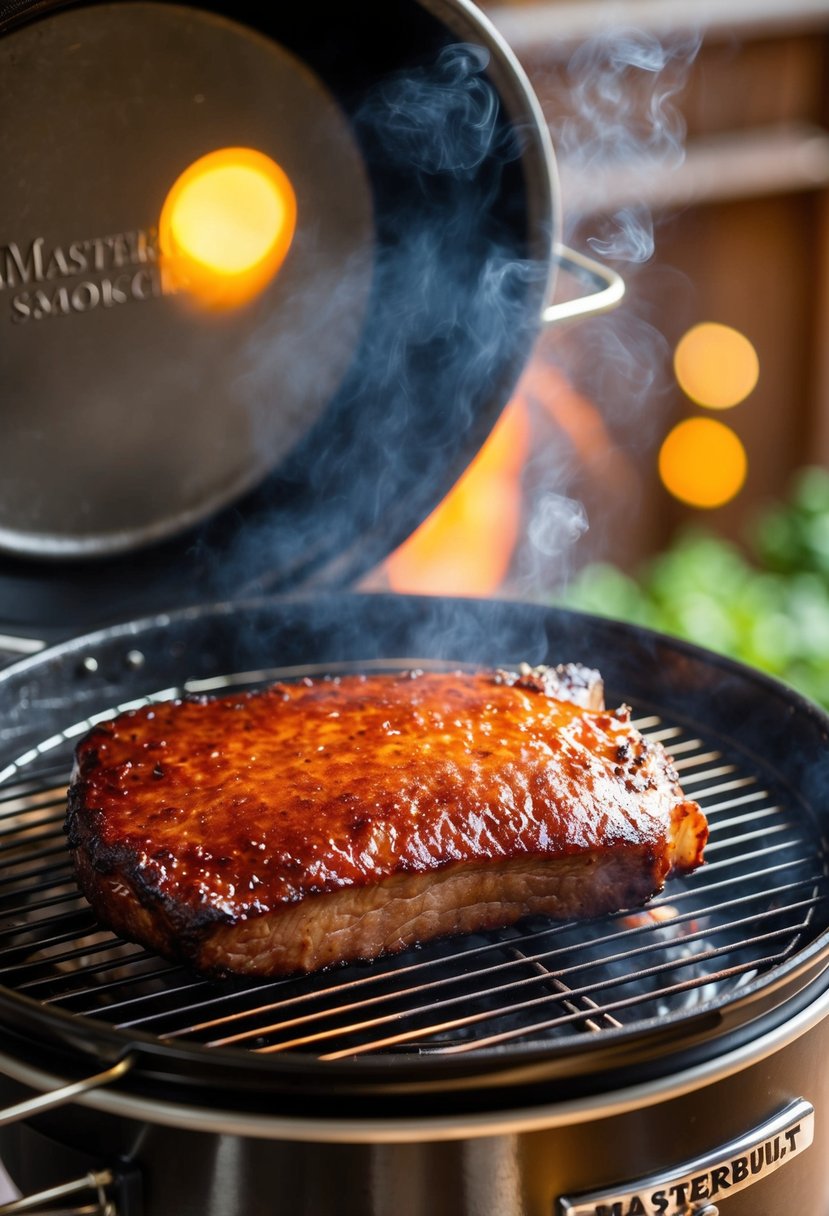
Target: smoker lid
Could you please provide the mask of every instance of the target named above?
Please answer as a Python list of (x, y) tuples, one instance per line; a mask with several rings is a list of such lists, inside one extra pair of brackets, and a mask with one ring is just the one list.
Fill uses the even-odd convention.
[[(10, 1), (0, 7), (0, 145), (8, 173), (0, 205), (0, 381), (4, 435), (0, 509), (0, 618), (12, 626), (73, 628), (120, 615), (255, 587), (280, 589), (354, 580), (411, 532), (456, 480), (485, 439), (528, 356), (548, 288), (555, 207), (548, 142), (526, 82), (493, 31), (464, 0), (367, 4), (357, 13), (331, 0), (298, 6), (209, 7), (129, 0), (87, 5)], [(182, 222), (169, 219), (173, 185), (188, 168), (233, 148), (251, 151), (286, 174), (296, 200), (296, 223), (281, 265), (244, 298), (245, 279), (204, 273), (204, 248), (182, 263)]]

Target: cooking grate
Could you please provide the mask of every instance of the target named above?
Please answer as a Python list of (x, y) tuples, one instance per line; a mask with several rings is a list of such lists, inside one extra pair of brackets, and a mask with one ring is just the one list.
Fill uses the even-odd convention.
[(43, 741), (0, 773), (0, 983), (44, 1004), (164, 1038), (268, 1053), (299, 1052), (330, 1060), (386, 1051), (456, 1055), (507, 1044), (596, 1035), (607, 1029), (639, 1026), (715, 999), (727, 998), (807, 945), (829, 922), (826, 844), (789, 791), (740, 753), (732, 753), (703, 733), (641, 710), (635, 725), (652, 740), (661, 740), (673, 756), (687, 793), (701, 803), (712, 826), (706, 865), (690, 878), (674, 882), (644, 910), (580, 924), (528, 922), (508, 930), (433, 943), (390, 959), (352, 965), (317, 975), (267, 981), (207, 981), (103, 930), (75, 887), (63, 832), (66, 781), (74, 740), (99, 721), (125, 709), (188, 692), (221, 691), (313, 671), (252, 672), (168, 689), (95, 716)]

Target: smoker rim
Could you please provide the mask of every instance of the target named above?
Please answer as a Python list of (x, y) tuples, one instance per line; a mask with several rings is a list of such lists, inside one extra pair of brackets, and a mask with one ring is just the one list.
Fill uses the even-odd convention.
[[(722, 1082), (775, 1055), (819, 1026), (829, 1016), (829, 989), (816, 997), (807, 1007), (771, 1031), (716, 1058), (675, 1073), (635, 1085), (546, 1104), (462, 1114), (426, 1114), (421, 1116), (369, 1119), (363, 1117), (315, 1118), (299, 1115), (282, 1116), (208, 1108), (174, 1101), (136, 1097), (113, 1088), (94, 1089), (74, 1099), (79, 1105), (105, 1114), (204, 1133), (227, 1134), (250, 1138), (299, 1142), (395, 1144), (482, 1138), (498, 1135), (510, 1135), (584, 1123), (638, 1111)], [(13, 1080), (44, 1093), (65, 1086), (66, 1080), (0, 1052), (0, 1072)]]

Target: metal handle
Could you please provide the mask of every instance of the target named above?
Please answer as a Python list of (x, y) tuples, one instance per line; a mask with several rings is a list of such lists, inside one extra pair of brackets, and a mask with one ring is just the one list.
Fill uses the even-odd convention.
[(611, 310), (617, 306), (625, 294), (625, 283), (619, 274), (589, 257), (558, 243), (553, 246), (553, 256), (558, 265), (592, 288), (588, 294), (571, 300), (548, 304), (542, 311), (541, 320), (544, 325), (575, 318), (594, 315)]
[[(25, 1213), (29, 1216), (117, 1216), (117, 1209), (113, 1200), (107, 1196), (106, 1190), (114, 1181), (113, 1172), (106, 1170), (92, 1171), (81, 1178), (49, 1188), (32, 1195), (0, 1205), (0, 1216), (14, 1216), (18, 1213)], [(94, 1191), (96, 1198), (94, 1203), (72, 1208), (49, 1206), (56, 1202), (80, 1194), (85, 1191)]]
[[(95, 1171), (91, 1171), (82, 1177), (15, 1200), (0, 1206), (0, 1216), (14, 1216), (18, 1213), (26, 1213), (30, 1216), (117, 1216), (116, 1203), (105, 1191), (115, 1180), (113, 1173), (108, 1168)], [(110, 1068), (81, 1080), (23, 1101), (0, 1111), (0, 1127), (5, 1126), (59, 1107), (94, 1089), (98, 1089), (123, 1077), (133, 1067), (134, 1057), (127, 1055)], [(95, 1191), (95, 1202), (72, 1208), (50, 1206), (63, 1199), (70, 1198), (85, 1191)]]
[[(99, 1088), (119, 1079), (127, 1073), (133, 1065), (134, 1057), (127, 1055), (110, 1068), (102, 1072), (52, 1091), (25, 1100), (0, 1112), (0, 1127), (19, 1121), (33, 1115), (45, 1112), (70, 1102), (90, 1090)], [(0, 1214), (5, 1209), (0, 1208)]]
[(5, 653), (12, 658), (23, 657), (37, 653), (44, 649), (47, 644), (45, 640), (3, 633), (0, 636), (0, 655)]

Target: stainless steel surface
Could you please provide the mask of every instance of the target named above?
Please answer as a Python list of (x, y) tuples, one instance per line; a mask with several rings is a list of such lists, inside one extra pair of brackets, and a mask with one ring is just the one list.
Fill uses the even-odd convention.
[[(796, 1083), (820, 1111), (829, 1097), (829, 1053), (823, 1053), (820, 1030), (829, 1015), (829, 993), (825, 993), (780, 1027), (713, 1060), (658, 1078), (584, 1097), (559, 1097), (552, 1089), (548, 1104), (455, 1114), (346, 1119), (327, 1115), (323, 1108), (311, 1116), (239, 1111), (189, 1103), (178, 1094), (166, 1102), (143, 1098), (117, 1088), (87, 1089), (77, 1100), (77, 1106), (111, 1117), (182, 1131), (286, 1142), (338, 1145), (400, 1145), (461, 1141), (470, 1142), (584, 1128), (592, 1135), (597, 1120), (651, 1119), (654, 1111), (689, 1100), (698, 1107), (708, 1147), (718, 1146), (711, 1129), (720, 1127), (722, 1112), (715, 1097), (720, 1091), (744, 1096), (727, 1113), (742, 1135), (746, 1130), (745, 1112), (753, 1106), (743, 1086), (748, 1078), (766, 1079), (766, 1095), (795, 1097), (791, 1087)], [(46, 1096), (65, 1085), (63, 1078), (0, 1051), (0, 1074)], [(671, 1149), (667, 1161), (677, 1163), (676, 1129), (661, 1128)], [(829, 1153), (829, 1130), (821, 1120), (816, 1134)], [(795, 1063), (778, 1067), (778, 1057)], [(629, 1177), (629, 1168), (620, 1171), (619, 1177)], [(603, 1172), (596, 1161), (596, 1179)], [(824, 1179), (829, 1197), (829, 1174)]]
[[(145, 1216), (415, 1216), (552, 1216), (558, 1196), (574, 1195), (662, 1172), (716, 1151), (779, 1112), (800, 1093), (822, 1112), (829, 1092), (829, 1068), (821, 1031), (827, 1012), (825, 996), (782, 1028), (703, 1068), (620, 1091), (540, 1108), (442, 1118), (361, 1121), (320, 1117), (312, 1119), (236, 1113), (133, 1098), (113, 1090), (83, 1096), (77, 1119), (83, 1135), (82, 1116), (105, 1112), (100, 1128), (120, 1127), (129, 1158), (143, 1174), (152, 1203), (134, 1210)], [(812, 1147), (753, 1187), (730, 1196), (723, 1210), (734, 1216), (797, 1211), (799, 1216), (824, 1216), (829, 1204), (829, 1181), (824, 1168), (829, 1152), (829, 1130), (819, 1118)], [(49, 1141), (36, 1137), (19, 1141), (27, 1151), (15, 1159), (16, 1175), (27, 1183), (35, 1160), (49, 1167)], [(3, 1055), (1, 1073), (38, 1086), (56, 1082)]]
[[(53, 1186), (28, 1195), (5, 1200), (6, 1186), (0, 1186), (0, 1216), (15, 1216), (23, 1212), (36, 1216), (43, 1212), (51, 1216), (117, 1216), (117, 1206), (107, 1193), (107, 1188), (115, 1181), (111, 1169), (87, 1172), (83, 1177)], [(109, 1069), (79, 1081), (53, 1088), (0, 1111), (0, 1127), (4, 1127), (58, 1108), (76, 1101), (89, 1091), (102, 1088), (119, 1080), (128, 1072), (132, 1062), (128, 1056)], [(55, 1208), (56, 1202), (84, 1194), (87, 1190), (95, 1193), (95, 1202), (72, 1208)]]
[[(485, 28), (493, 50), (506, 68), (506, 76), (514, 95), (511, 99), (517, 122), (526, 111), (531, 115), (545, 154), (535, 163), (532, 196), (536, 222), (549, 229), (552, 245), (547, 299), (541, 315), (542, 324), (547, 325), (602, 313), (616, 307), (624, 297), (625, 285), (620, 275), (586, 255), (564, 246), (558, 239), (561, 223), (561, 199), (554, 152), (547, 121), (524, 70), (509, 43), (501, 37), (497, 23), (488, 19), (470, 0), (454, 0), (454, 5), (447, 5), (446, 0), (425, 0), (426, 4), (442, 15), (445, 20), (454, 20), (453, 7), (470, 15), (476, 24)], [(554, 295), (559, 268), (573, 275), (590, 289), (586, 295), (554, 303)], [(541, 200), (548, 200), (547, 207), (539, 206)]]
[[(552, 297), (561, 211), (548, 128), (523, 70), (494, 27), (469, 0), (400, 0), (400, 24), (382, 8), (373, 14), (384, 34), (364, 50), (360, 32), (330, 0), (313, 9), (334, 23), (349, 47), (338, 59), (324, 39), (318, 52), (312, 14), (264, 12), (251, 18), (262, 33), (199, 8), (153, 3), (64, 6), (33, 0), (0, 1), (0, 90), (9, 89), (8, 114), (26, 112), (27, 122), (0, 123), (0, 150), (18, 169), (0, 205), (0, 373), (9, 440), (0, 503), (0, 592), (10, 629), (80, 630), (103, 620), (239, 593), (239, 583), (253, 591), (354, 582), (424, 520), (479, 448), (512, 390)], [(270, 286), (246, 306), (204, 314), (187, 293), (172, 293), (153, 228), (172, 180), (208, 150), (241, 144), (257, 148), (283, 166), (297, 189), (300, 222), (286, 262)], [(457, 124), (422, 119), (399, 155), (399, 115), (410, 111), (383, 92), (416, 85), (424, 62), (428, 88), (445, 85), (443, 52), (469, 54), (460, 101), (484, 101), (488, 145), (471, 177), (466, 164), (436, 174), (417, 159), (423, 141), (443, 143)], [(620, 296), (620, 281), (585, 261), (576, 272), (591, 288), (589, 300), (552, 305), (548, 321), (603, 310)], [(474, 104), (445, 149), (452, 166), (479, 125)], [(177, 535), (200, 524), (196, 542), (175, 544)], [(72, 179), (72, 191), (51, 188)]]
[(0, 634), (0, 664), (23, 655), (35, 654), (44, 649), (47, 643), (42, 639), (6, 634)]

